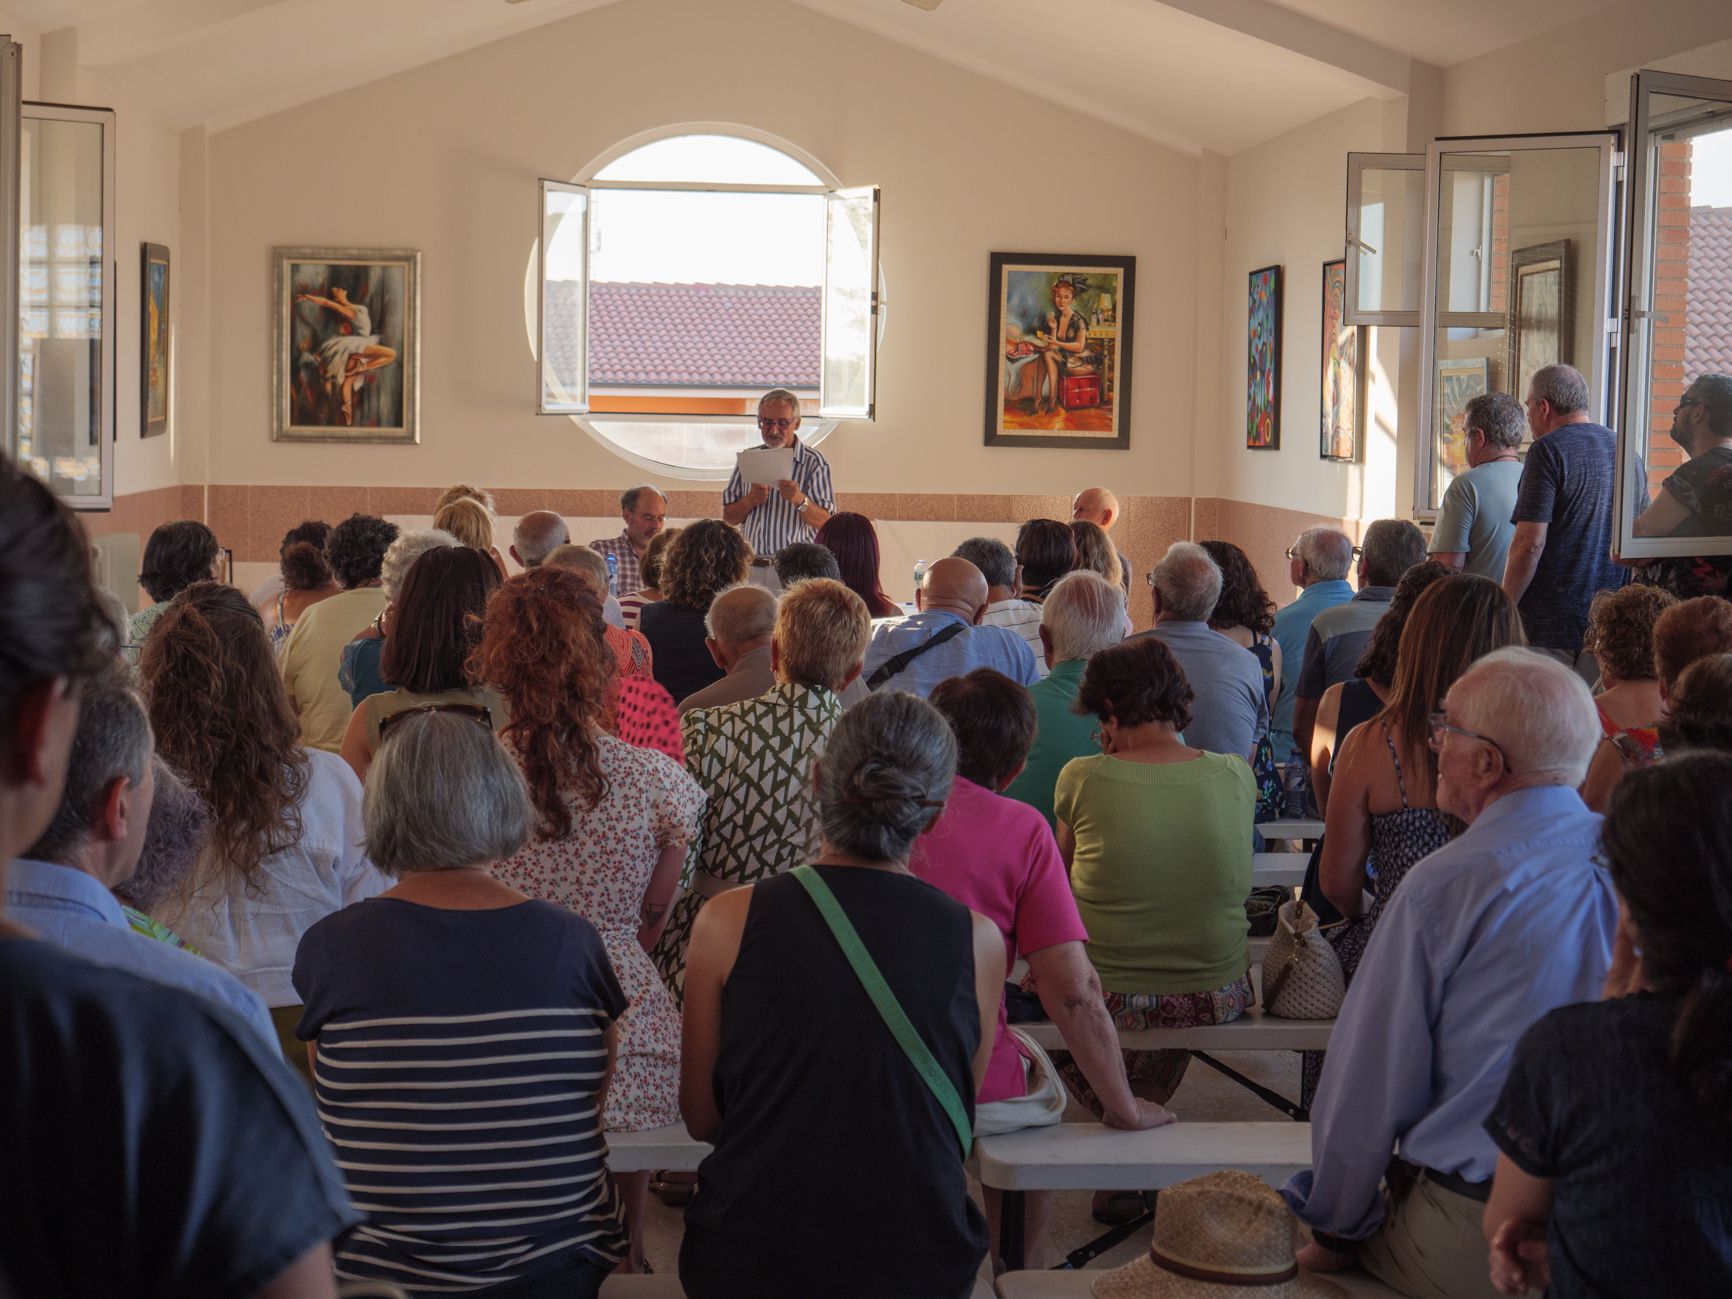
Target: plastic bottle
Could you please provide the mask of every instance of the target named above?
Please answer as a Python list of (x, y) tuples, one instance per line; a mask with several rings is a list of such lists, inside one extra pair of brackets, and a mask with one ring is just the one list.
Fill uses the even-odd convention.
[[(916, 559), (913, 571), (913, 584), (916, 597), (923, 585), (923, 580), (927, 567), (927, 562), (923, 559)], [(915, 597), (911, 597), (911, 602), (915, 602)]]
[(609, 590), (617, 596), (624, 593), (618, 591), (618, 557), (611, 553), (606, 553), (605, 558), (609, 576)]

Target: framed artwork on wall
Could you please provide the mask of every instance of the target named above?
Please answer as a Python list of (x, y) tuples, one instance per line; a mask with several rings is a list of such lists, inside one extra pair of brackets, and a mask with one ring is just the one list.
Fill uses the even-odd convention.
[(415, 250), (274, 248), (272, 438), (279, 441), (301, 441), (414, 443), (418, 441), (419, 326), (421, 253)]
[(1363, 427), (1365, 404), (1365, 372), (1363, 362), (1366, 342), (1365, 327), (1345, 324), (1346, 266), (1345, 258), (1322, 263), (1320, 457), (1327, 460), (1355, 463), (1363, 459)]
[(1131, 256), (992, 253), (990, 266), (987, 343), (985, 445), (1114, 449), (1128, 448), (1136, 259)]
[(170, 308), (171, 272), (169, 248), (146, 242), (141, 249), (141, 275), (140, 436), (151, 437), (166, 433), (168, 429), (172, 386), (172, 348)]
[(1277, 265), (1250, 271), (1248, 279), (1248, 354), (1246, 432), (1246, 448), (1256, 450), (1277, 450), (1280, 444), (1280, 373), (1282, 318), (1282, 267)]
[(1573, 320), (1569, 268), (1570, 240), (1564, 239), (1515, 250), (1511, 253), (1507, 372), (1512, 396), (1525, 401), (1533, 373), (1547, 365), (1570, 362), (1572, 352), (1569, 322)]
[(1434, 404), (1436, 423), (1433, 435), (1433, 480), (1440, 496), (1454, 476), (1468, 469), (1465, 435), (1465, 413), (1468, 402), (1489, 392), (1490, 366), (1487, 357), (1476, 357), (1438, 360)]

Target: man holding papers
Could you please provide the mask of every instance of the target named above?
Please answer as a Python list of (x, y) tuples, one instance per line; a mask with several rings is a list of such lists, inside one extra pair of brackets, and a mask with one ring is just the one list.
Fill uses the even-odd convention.
[(763, 443), (742, 453), (722, 497), (724, 521), (739, 527), (753, 548), (756, 566), (769, 566), (778, 550), (795, 542), (810, 542), (835, 509), (829, 466), (821, 454), (798, 439), (800, 408), (796, 394), (780, 387), (765, 394), (759, 401), (757, 421)]

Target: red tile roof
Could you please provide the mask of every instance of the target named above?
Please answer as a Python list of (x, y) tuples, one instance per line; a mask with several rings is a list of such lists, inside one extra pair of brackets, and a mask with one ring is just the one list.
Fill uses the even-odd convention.
[[(819, 287), (670, 283), (592, 282), (590, 289), (590, 378), (593, 385), (607, 387), (785, 387), (816, 390), (819, 381), (821, 315)], [(560, 309), (559, 294), (572, 292), (570, 285), (549, 284), (550, 349), (556, 361), (572, 356), (576, 340), (558, 326), (572, 314)]]
[(1690, 211), (1690, 242), (1685, 347), (1685, 374), (1691, 378), (1705, 371), (1732, 374), (1732, 207), (1696, 207)]

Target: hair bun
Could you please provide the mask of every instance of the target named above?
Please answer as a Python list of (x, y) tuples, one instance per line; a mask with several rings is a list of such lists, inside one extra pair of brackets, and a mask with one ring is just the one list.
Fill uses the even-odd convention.
[(895, 823), (905, 823), (914, 819), (924, 811), (926, 790), (912, 774), (880, 757), (873, 757), (865, 760), (849, 774), (844, 787), (844, 797), (848, 802), (868, 808), (876, 819)]
[(321, 547), (303, 539), (283, 547), (280, 553), (280, 569), (287, 589), (308, 590), (324, 586), (333, 580), (331, 571)]

